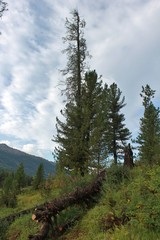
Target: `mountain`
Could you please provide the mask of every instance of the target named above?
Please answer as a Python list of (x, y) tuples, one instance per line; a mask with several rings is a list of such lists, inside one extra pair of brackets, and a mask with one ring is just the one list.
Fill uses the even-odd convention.
[(45, 175), (46, 176), (49, 174), (54, 174), (55, 172), (55, 163), (47, 160), (43, 158), (32, 155), (26, 153), (10, 147), (5, 144), (0, 144), (0, 169), (4, 169), (14, 171), (16, 170), (20, 163), (23, 163), (24, 169), (26, 174), (30, 176), (34, 176), (37, 170), (40, 163), (43, 163)]

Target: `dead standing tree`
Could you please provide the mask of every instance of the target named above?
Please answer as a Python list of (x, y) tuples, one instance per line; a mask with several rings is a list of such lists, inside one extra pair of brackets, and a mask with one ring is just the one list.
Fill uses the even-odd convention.
[(127, 144), (129, 145), (125, 147), (124, 152), (124, 166), (126, 166), (130, 168), (133, 168), (134, 167), (133, 158), (133, 154), (130, 144)]

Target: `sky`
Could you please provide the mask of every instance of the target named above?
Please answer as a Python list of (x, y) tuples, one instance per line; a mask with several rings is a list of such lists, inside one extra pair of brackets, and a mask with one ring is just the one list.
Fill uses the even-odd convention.
[(132, 133), (133, 139), (137, 136), (139, 129), (139, 121), (143, 114), (142, 100), (140, 94), (143, 85), (149, 84), (153, 90), (156, 90), (154, 101), (155, 106), (160, 106), (160, 0), (101, 0), (97, 1), (89, 0), (15, 0), (5, 0), (8, 4), (8, 10), (0, 20), (0, 133), (0, 143), (5, 143), (14, 148), (54, 161), (52, 153), (56, 144), (51, 140), (56, 133), (56, 117), (60, 115), (60, 111), (64, 106), (60, 90), (64, 87), (59, 83), (64, 79), (60, 71), (66, 67), (66, 56), (61, 52), (66, 47), (61, 39), (66, 35), (65, 24), (66, 18), (71, 18), (71, 11), (77, 9), (81, 18), (86, 21), (85, 34), (88, 49), (93, 58), (87, 60), (91, 70), (95, 69), (98, 75), (102, 75), (103, 82), (109, 85), (115, 81), (125, 97), (126, 106), (121, 110), (125, 115), (126, 121), (126, 125)]

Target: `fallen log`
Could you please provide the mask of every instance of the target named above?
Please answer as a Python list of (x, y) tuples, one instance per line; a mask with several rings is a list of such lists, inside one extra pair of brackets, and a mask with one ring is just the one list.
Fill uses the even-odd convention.
[(85, 205), (89, 206), (91, 202), (95, 202), (95, 197), (99, 194), (102, 188), (102, 184), (104, 179), (105, 179), (105, 171), (103, 171), (99, 173), (99, 174), (93, 183), (92, 183), (88, 186), (82, 189), (83, 188), (77, 188), (76, 191), (69, 194), (68, 195), (58, 199), (56, 199), (51, 202), (45, 204), (39, 208), (36, 208), (32, 216), (32, 219), (42, 224), (41, 228), (38, 234), (34, 235), (35, 236), (31, 235), (29, 237), (30, 240), (45, 240), (51, 226), (53, 231), (53, 219), (54, 217), (54, 222), (56, 222), (56, 216), (63, 210), (75, 204), (82, 205), (86, 204)]

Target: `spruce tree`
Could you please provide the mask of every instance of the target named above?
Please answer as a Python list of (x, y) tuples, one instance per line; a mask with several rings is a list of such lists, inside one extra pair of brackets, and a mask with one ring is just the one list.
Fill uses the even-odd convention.
[(126, 128), (125, 123), (125, 117), (121, 110), (126, 104), (123, 102), (125, 101), (125, 97), (120, 98), (122, 93), (115, 82), (109, 87), (108, 94), (108, 123), (106, 131), (106, 139), (108, 139), (108, 144), (109, 152), (113, 155), (114, 159), (114, 163), (117, 164), (118, 160), (118, 154), (119, 150), (122, 150), (126, 144), (126, 142), (131, 136), (131, 134), (128, 128)]
[[(102, 84), (102, 79), (97, 77), (98, 76), (95, 70), (94, 71), (90, 71), (85, 74), (85, 82), (83, 88), (83, 127), (84, 145), (86, 148), (87, 154), (88, 166), (93, 167), (100, 168), (104, 165), (104, 161), (107, 157), (108, 153), (105, 140), (104, 138), (105, 124), (106, 109), (107, 105), (106, 100), (106, 96), (104, 88)], [(107, 85), (104, 86), (107, 88)]]
[(152, 98), (154, 98), (155, 90), (152, 90), (150, 86), (147, 83), (146, 87), (142, 86), (142, 91), (140, 95), (142, 97), (143, 101), (142, 103), (144, 107), (144, 114), (142, 118), (140, 120), (140, 130), (137, 138), (136, 141), (138, 144), (140, 159), (146, 163), (152, 165), (150, 164), (158, 163), (160, 160), (160, 112), (159, 108), (155, 107), (152, 101)]
[(67, 97), (66, 101), (71, 102), (69, 101), (73, 101), (76, 102), (77, 106), (81, 106), (82, 87), (82, 83), (86, 66), (86, 57), (89, 56), (87, 49), (86, 41), (84, 37), (84, 30), (86, 23), (82, 18), (82, 21), (77, 10), (75, 10), (71, 13), (73, 18), (69, 19), (67, 18), (65, 23), (66, 31), (66, 35), (63, 39), (64, 43), (68, 45), (67, 46), (63, 51), (67, 56), (67, 63), (66, 67), (62, 72), (65, 77), (66, 77), (65, 84), (66, 88), (65, 88), (64, 92)]
[(43, 186), (44, 180), (44, 168), (43, 163), (40, 163), (37, 170), (35, 177), (34, 175), (33, 183), (33, 187), (35, 190), (38, 189)]
[(83, 166), (82, 157), (83, 153), (82, 152), (82, 143), (81, 132), (78, 127), (77, 110), (77, 106), (71, 102), (66, 104), (65, 108), (62, 113), (65, 118), (66, 118), (66, 122), (62, 122), (57, 117), (57, 122), (56, 126), (57, 130), (57, 135), (54, 141), (58, 142), (58, 146), (55, 150), (55, 154), (57, 157), (57, 162), (59, 166), (62, 170), (65, 166), (68, 170), (70, 169), (74, 170), (73, 169), (77, 172), (82, 170), (82, 164)]
[(8, 173), (8, 174), (5, 178), (3, 185), (1, 196), (1, 203), (6, 205), (6, 207), (16, 207), (17, 203), (17, 188), (15, 182), (15, 174), (13, 173)]
[[(75, 169), (77, 172), (79, 168), (83, 172), (88, 172), (88, 167), (101, 167), (103, 161), (108, 153), (106, 150), (106, 143), (104, 137), (104, 133), (106, 125), (104, 124), (105, 120), (106, 112), (105, 113), (106, 105), (106, 97), (105, 92), (102, 85), (102, 80), (98, 78), (98, 74), (94, 71), (90, 71), (85, 74), (84, 83), (82, 86), (81, 113), (81, 130), (80, 132), (77, 126), (77, 105), (71, 102), (67, 104), (63, 115), (67, 118), (65, 123), (60, 122), (57, 118), (58, 125), (57, 126), (57, 135), (56, 139), (59, 144), (58, 155), (59, 158), (58, 161), (61, 167), (65, 167), (69, 169)], [(80, 155), (82, 157), (80, 162), (78, 160)]]
[(17, 169), (15, 173), (15, 177), (14, 178), (16, 187), (18, 192), (20, 192), (22, 188), (26, 185), (26, 176), (24, 170), (24, 166), (22, 162)]
[(64, 118), (65, 118), (65, 122), (63, 122), (57, 118), (57, 122), (56, 126), (57, 130), (57, 135), (54, 140), (60, 145), (55, 151), (57, 155), (57, 159), (60, 164), (66, 166), (69, 168), (74, 168), (78, 172), (79, 170), (82, 176), (84, 174), (85, 162), (85, 156), (83, 146), (82, 125), (83, 127), (82, 110), (82, 87), (84, 80), (84, 74), (86, 66), (85, 60), (88, 55), (86, 41), (84, 37), (84, 33), (85, 21), (80, 19), (78, 11), (74, 10), (72, 13), (72, 19), (66, 19), (66, 23), (65, 26), (67, 31), (65, 37), (63, 38), (64, 42), (68, 44), (66, 49), (63, 51), (67, 56), (67, 63), (66, 68), (62, 71), (66, 78), (65, 85), (66, 87), (63, 92), (66, 96), (66, 104), (65, 109), (61, 112)]

